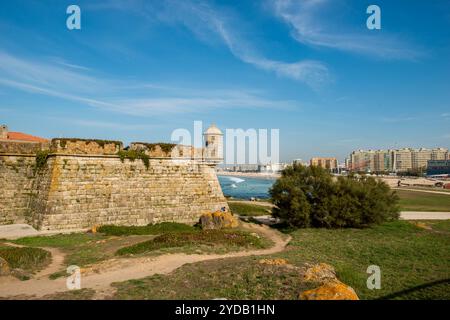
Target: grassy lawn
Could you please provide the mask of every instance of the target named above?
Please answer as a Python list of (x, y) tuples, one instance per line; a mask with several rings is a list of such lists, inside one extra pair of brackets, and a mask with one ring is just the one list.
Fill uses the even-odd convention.
[(74, 233), (72, 234), (62, 234), (51, 236), (42, 236), (21, 238), (11, 242), (30, 247), (49, 247), (58, 248), (62, 251), (67, 254), (65, 262), (68, 265), (74, 264), (79, 266), (83, 266), (106, 258), (113, 255), (114, 252), (110, 253), (104, 250), (104, 241), (109, 238), (101, 234), (79, 233)]
[(283, 266), (275, 266), (263, 265), (258, 263), (259, 258), (253, 257), (214, 260), (186, 265), (176, 270), (169, 275), (162, 275), (158, 274), (150, 277), (113, 284), (117, 289), (117, 293), (111, 298), (116, 299), (212, 299), (216, 298), (239, 299), (296, 299), (299, 292), (313, 288), (311, 284), (303, 283), (296, 269)]
[(435, 187), (430, 187), (412, 186), (403, 186), (405, 187), (400, 187), (400, 189), (403, 188), (407, 189), (411, 189), (429, 191), (434, 191), (450, 193), (450, 189), (439, 188)]
[(8, 264), (11, 269), (22, 269), (25, 273), (22, 272), (17, 274), (18, 277), (25, 280), (30, 277), (25, 274), (28, 273), (32, 273), (42, 269), (51, 262), (51, 253), (45, 250), (37, 248), (19, 247), (4, 246), (0, 246), (0, 257), (6, 260)]
[[(159, 234), (167, 232), (179, 232), (196, 230), (198, 229), (184, 224), (172, 223), (161, 223), (161, 224), (142, 226), (103, 226), (99, 228), (98, 233), (84, 233), (62, 234), (51, 236), (47, 236), (27, 237), (15, 240), (14, 243), (30, 247), (49, 247), (58, 248), (66, 254), (65, 265), (77, 265), (81, 267), (114, 257), (117, 251), (121, 248), (132, 246), (138, 243), (150, 240)], [(64, 270), (61, 274), (65, 274)]]
[[(273, 243), (269, 240), (241, 229), (213, 231), (204, 231), (197, 227), (176, 223), (163, 223), (147, 226), (103, 226), (98, 229), (98, 233), (84, 233), (62, 234), (51, 236), (25, 237), (11, 242), (28, 247), (23, 250), (41, 250), (36, 247), (47, 247), (58, 248), (66, 254), (64, 265), (75, 265), (83, 267), (120, 255), (135, 255), (146, 254), (153, 255), (176, 252), (197, 253), (222, 253), (252, 248), (256, 249), (268, 247)], [(49, 277), (53, 279), (66, 275), (66, 270), (60, 270)]]
[(178, 248), (185, 252), (194, 250), (197, 252), (211, 251), (216, 252), (223, 252), (241, 250), (247, 248), (261, 249), (268, 246), (268, 243), (262, 238), (254, 236), (247, 232), (230, 230), (197, 230), (189, 232), (169, 232), (160, 235), (151, 240), (143, 242), (127, 247), (122, 248), (117, 251), (117, 255), (124, 255), (131, 254), (136, 255), (169, 248)]
[[(410, 288), (435, 281), (450, 278), (450, 224), (446, 222), (436, 222), (435, 230), (427, 230), (419, 228), (409, 222), (403, 221), (397, 221), (367, 229), (360, 230), (354, 229), (333, 230), (319, 229), (305, 229), (292, 232), (293, 240), (289, 246), (289, 250), (282, 256), (298, 263), (305, 261), (326, 262), (332, 264), (336, 269), (341, 280), (355, 288), (359, 296), (364, 299), (380, 298)], [(450, 299), (450, 282), (445, 285), (439, 285), (404, 295), (399, 295), (398, 298), (419, 299)], [(367, 273), (366, 268), (372, 264), (380, 266), (382, 275), (382, 290), (370, 290), (366, 288)]]
[(233, 214), (236, 214), (242, 216), (257, 216), (266, 215), (270, 214), (271, 210), (271, 208), (267, 206), (255, 204), (241, 203), (233, 202), (229, 202), (229, 207)]
[(396, 191), (400, 198), (399, 204), (402, 211), (439, 211), (450, 212), (450, 195), (441, 194), (437, 194), (415, 191), (400, 190), (396, 190)]
[(162, 223), (144, 226), (119, 226), (109, 225), (101, 226), (97, 231), (101, 233), (107, 235), (121, 236), (128, 235), (148, 235), (153, 234), (153, 235), (165, 233), (170, 232), (189, 232), (197, 230), (197, 228), (192, 226), (180, 223), (168, 222), (162, 222)]
[[(286, 251), (273, 255), (274, 258), (284, 258), (299, 269), (306, 263), (326, 262), (334, 266), (340, 279), (354, 288), (361, 299), (373, 299), (387, 297), (397, 299), (450, 299), (450, 282), (433, 285), (401, 294), (402, 291), (433, 282), (450, 278), (450, 221), (434, 221), (426, 222), (433, 230), (426, 230), (406, 221), (397, 221), (366, 229), (342, 229), (338, 230), (320, 229), (300, 229), (289, 233), (293, 238)], [(308, 289), (310, 284), (301, 283), (298, 269), (281, 266), (266, 266), (258, 263), (258, 257), (250, 257), (198, 263), (181, 267), (169, 275), (159, 275), (115, 284), (118, 290), (114, 298), (121, 299), (209, 299), (214, 298), (243, 299), (296, 299), (301, 291)], [(366, 268), (372, 264), (380, 266), (382, 275), (380, 290), (369, 290), (366, 286), (367, 277)]]

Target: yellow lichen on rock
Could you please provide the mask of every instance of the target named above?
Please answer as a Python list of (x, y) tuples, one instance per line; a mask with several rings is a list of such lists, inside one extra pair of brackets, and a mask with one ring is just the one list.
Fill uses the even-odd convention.
[(308, 281), (325, 282), (336, 279), (336, 273), (334, 269), (331, 265), (324, 263), (319, 263), (307, 269), (304, 275), (304, 281)]
[(237, 227), (239, 224), (238, 220), (229, 212), (215, 211), (217, 212), (203, 214), (200, 218), (200, 222), (203, 229), (214, 229), (233, 228)]
[(300, 294), (299, 299), (302, 300), (359, 300), (359, 299), (353, 288), (337, 280), (332, 280), (315, 289), (305, 291)]
[(260, 259), (259, 262), (260, 264), (273, 265), (286, 265), (288, 264), (287, 260), (280, 258), (276, 259)]
[(413, 224), (419, 228), (427, 230), (433, 230), (431, 226), (423, 222), (418, 222), (418, 221), (416, 222), (412, 222)]
[(302, 292), (299, 296), (299, 300), (360, 300), (353, 288), (343, 283), (337, 279), (335, 270), (332, 266), (325, 263), (321, 263), (311, 266), (307, 269), (303, 277), (303, 280), (309, 282), (320, 282), (322, 285), (314, 289)]

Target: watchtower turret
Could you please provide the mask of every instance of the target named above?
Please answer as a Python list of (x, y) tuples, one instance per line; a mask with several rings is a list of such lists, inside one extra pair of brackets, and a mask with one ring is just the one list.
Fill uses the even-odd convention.
[(5, 125), (1, 125), (0, 128), (0, 139), (6, 140), (7, 138), (8, 140), (8, 127)]
[(213, 123), (204, 133), (205, 150), (204, 155), (205, 161), (218, 164), (223, 162), (223, 134), (221, 130)]

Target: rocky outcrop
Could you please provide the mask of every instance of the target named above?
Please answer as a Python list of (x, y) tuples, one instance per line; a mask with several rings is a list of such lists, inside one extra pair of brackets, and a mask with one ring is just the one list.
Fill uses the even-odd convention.
[(259, 260), (259, 264), (272, 265), (287, 265), (288, 263), (286, 259), (278, 258), (274, 258), (276, 259), (261, 259)]
[(315, 289), (305, 291), (300, 294), (300, 300), (360, 300), (354, 290), (350, 286), (346, 285), (338, 280), (332, 280)]
[(323, 282), (325, 282), (336, 279), (336, 275), (335, 271), (333, 267), (325, 263), (319, 263), (308, 268), (304, 275), (304, 281)]
[(219, 229), (230, 228), (234, 228), (239, 225), (238, 220), (231, 213), (227, 211), (223, 212), (219, 211), (215, 211), (217, 212), (203, 214), (200, 218), (200, 222), (202, 229), (207, 230)]
[(321, 284), (319, 287), (302, 292), (299, 296), (299, 300), (359, 300), (359, 299), (354, 289), (338, 280), (336, 276), (336, 273), (333, 267), (325, 263), (319, 263), (308, 268), (303, 276), (303, 280), (307, 282), (316, 282)]

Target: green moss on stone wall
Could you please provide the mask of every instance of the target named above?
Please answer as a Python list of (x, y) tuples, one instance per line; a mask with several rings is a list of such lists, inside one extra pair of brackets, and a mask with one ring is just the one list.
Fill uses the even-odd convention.
[(121, 141), (108, 140), (94, 139), (90, 139), (70, 138), (54, 138), (56, 139), (52, 139), (52, 145), (56, 145), (54, 144), (58, 141), (61, 148), (65, 148), (67, 144), (67, 142), (78, 142), (80, 141), (89, 143), (93, 142), (98, 144), (101, 148), (108, 144), (113, 144), (119, 147), (123, 146)]
[(154, 151), (157, 146), (160, 146), (163, 152), (167, 153), (171, 152), (176, 145), (177, 144), (171, 143), (150, 143), (136, 142), (133, 144), (139, 144), (143, 145), (151, 151)]
[(142, 151), (134, 150), (120, 150), (117, 155), (118, 155), (123, 163), (125, 159), (127, 159), (133, 162), (137, 159), (143, 160), (142, 161), (147, 169), (149, 168), (150, 160), (149, 162), (150, 157)]
[(50, 152), (49, 150), (41, 150), (36, 153), (35, 170), (35, 172), (37, 172), (43, 169), (45, 166), (47, 162)]

